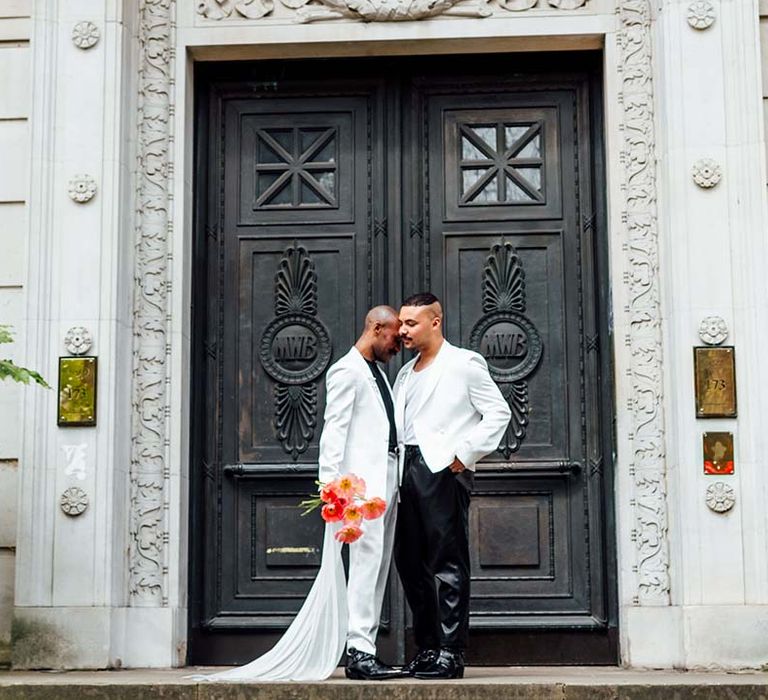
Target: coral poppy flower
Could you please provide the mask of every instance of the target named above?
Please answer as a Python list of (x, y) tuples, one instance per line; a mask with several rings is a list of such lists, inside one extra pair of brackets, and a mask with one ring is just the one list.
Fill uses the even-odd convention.
[(361, 522), (363, 518), (363, 514), (358, 506), (354, 505), (347, 505), (343, 512), (343, 517), (345, 524), (357, 524)]
[(370, 520), (381, 517), (385, 512), (387, 505), (385, 500), (379, 497), (373, 497), (362, 504), (360, 508), (363, 518)]
[(325, 522), (338, 522), (342, 520), (344, 516), (344, 508), (337, 503), (330, 503), (323, 506), (321, 510), (321, 516)]
[(357, 540), (362, 536), (363, 532), (361, 528), (355, 525), (346, 525), (339, 530), (335, 535), (335, 539), (343, 543), (347, 543), (351, 544)]
[(338, 486), (336, 480), (322, 486), (319, 495), (321, 501), (325, 503), (332, 503), (338, 501), (340, 496), (338, 490)]
[(343, 497), (349, 499), (359, 496), (363, 497), (365, 495), (366, 485), (363, 479), (352, 474), (342, 476), (332, 483), (335, 491), (338, 497)]
[(349, 476), (352, 478), (353, 486), (353, 491), (354, 495), (361, 498), (365, 497), (367, 487), (364, 479), (353, 474)]

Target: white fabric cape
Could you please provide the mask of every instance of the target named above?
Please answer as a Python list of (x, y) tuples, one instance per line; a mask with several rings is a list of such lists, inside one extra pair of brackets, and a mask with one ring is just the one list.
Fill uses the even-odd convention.
[(191, 676), (192, 679), (219, 682), (269, 681), (314, 681), (327, 679), (336, 668), (344, 650), (347, 634), (347, 589), (341, 554), (341, 543), (334, 539), (335, 525), (326, 523), (321, 562), (317, 577), (304, 603), (286, 632), (271, 650), (244, 666), (208, 675)]

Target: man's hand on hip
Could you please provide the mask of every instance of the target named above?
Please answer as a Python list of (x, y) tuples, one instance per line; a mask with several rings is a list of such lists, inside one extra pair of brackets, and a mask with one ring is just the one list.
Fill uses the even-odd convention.
[(464, 471), (466, 467), (459, 459), (458, 457), (455, 457), (453, 461), (449, 466), (449, 469), (454, 473), (460, 473)]

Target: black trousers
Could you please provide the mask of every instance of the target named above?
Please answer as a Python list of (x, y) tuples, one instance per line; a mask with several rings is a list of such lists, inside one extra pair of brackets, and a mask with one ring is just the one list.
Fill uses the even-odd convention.
[(394, 550), (396, 564), (413, 617), (415, 642), (420, 649), (449, 648), (462, 651), (467, 646), (470, 586), (470, 566), (468, 536), (468, 513), (473, 476), (471, 470), (456, 474), (447, 469), (435, 474), (429, 470), (417, 446), (406, 446), (403, 480), (400, 491)]

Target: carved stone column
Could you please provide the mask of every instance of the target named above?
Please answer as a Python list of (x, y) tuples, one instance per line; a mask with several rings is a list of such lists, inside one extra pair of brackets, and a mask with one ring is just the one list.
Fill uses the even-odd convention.
[(141, 5), (139, 20), (140, 61), (139, 65), (138, 182), (136, 197), (136, 244), (134, 309), (133, 426), (131, 468), (129, 570), (130, 604), (134, 606), (167, 606), (167, 571), (166, 550), (169, 537), (167, 519), (168, 443), (166, 422), (170, 412), (168, 403), (169, 311), (170, 283), (169, 279), (170, 241), (173, 231), (171, 218), (173, 78), (173, 22), (174, 0), (146, 0)]
[(651, 33), (651, 10), (649, 0), (619, 0), (620, 100), (623, 141), (621, 153), (624, 197), (622, 219), (624, 225), (625, 283), (628, 288), (628, 334), (625, 339), (631, 354), (629, 373), (631, 384), (631, 397), (628, 408), (631, 415), (631, 462), (629, 466), (633, 492), (630, 505), (634, 512), (632, 536), (636, 552), (633, 571), (637, 577), (632, 599), (636, 605), (669, 605), (670, 599), (666, 470), (664, 455), (663, 369), (656, 189), (656, 151)]

